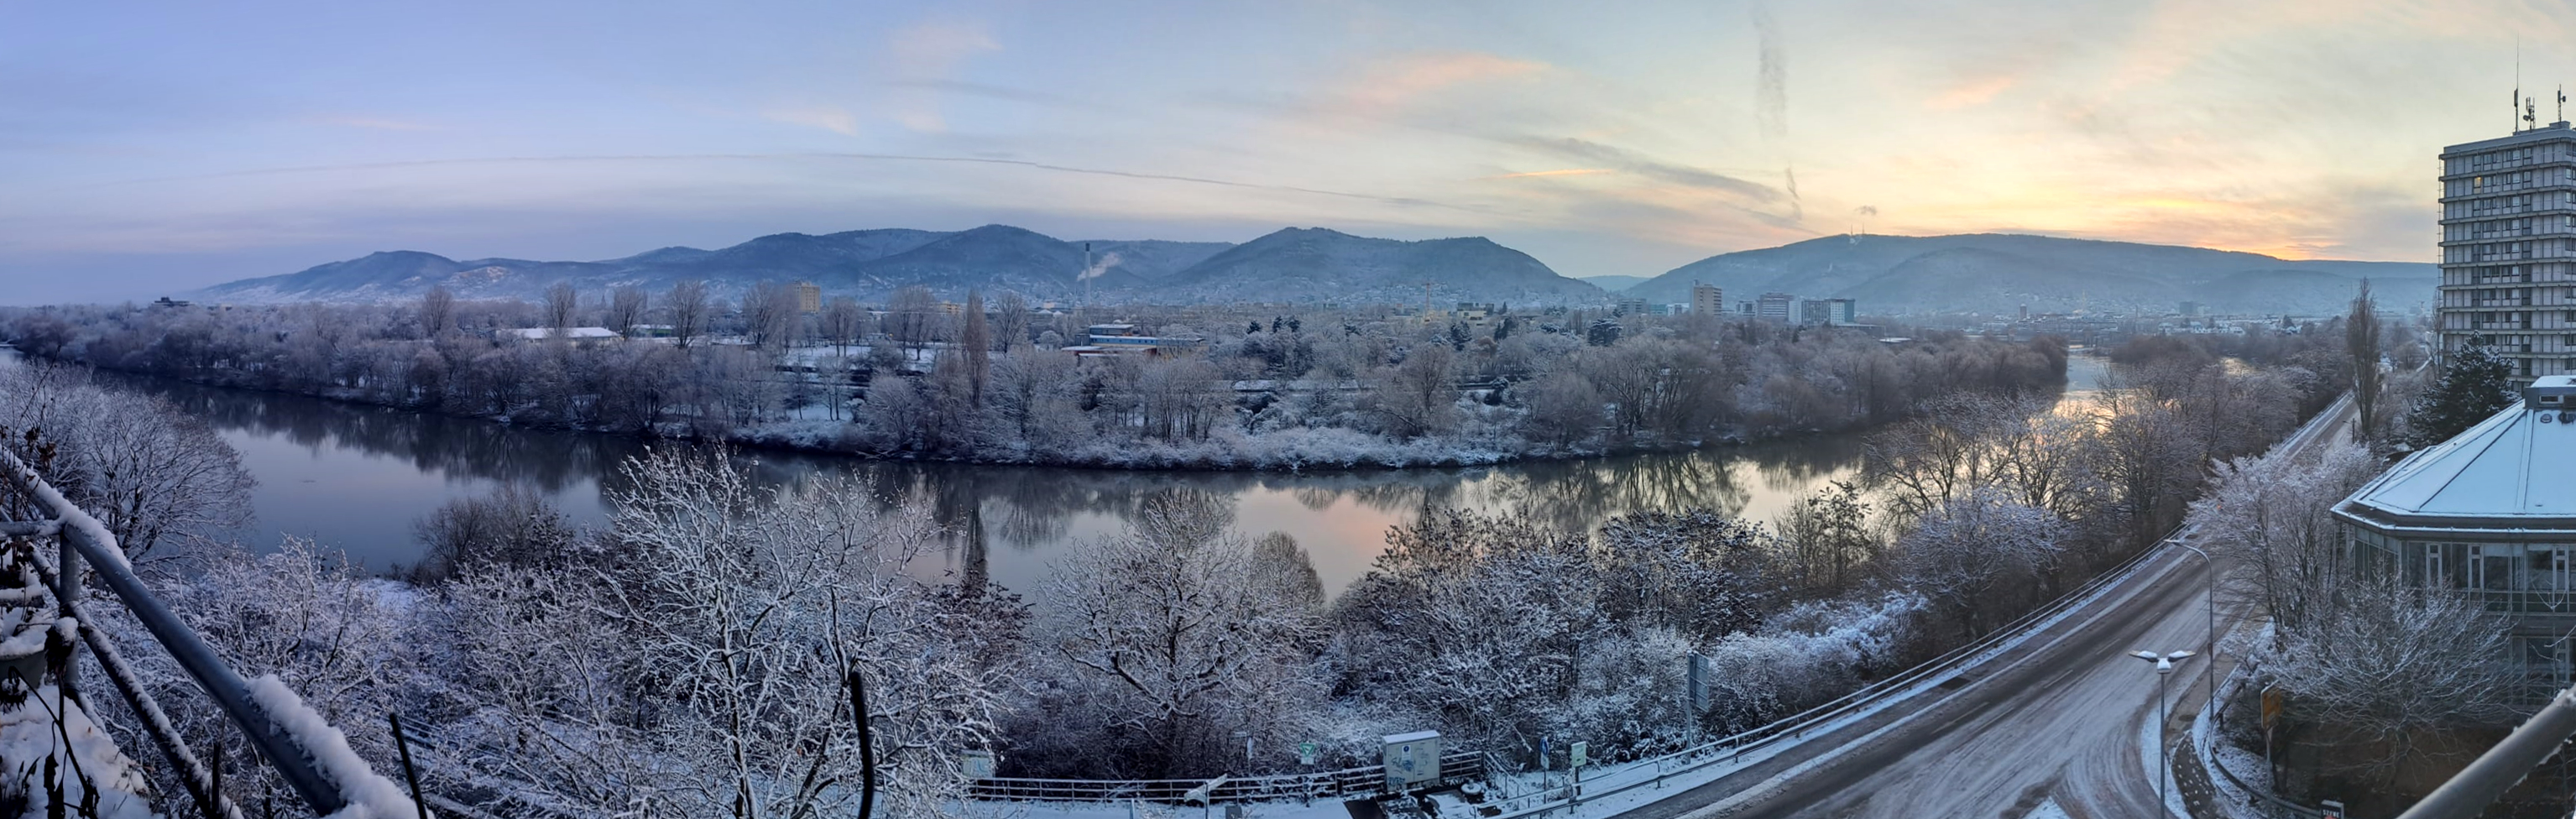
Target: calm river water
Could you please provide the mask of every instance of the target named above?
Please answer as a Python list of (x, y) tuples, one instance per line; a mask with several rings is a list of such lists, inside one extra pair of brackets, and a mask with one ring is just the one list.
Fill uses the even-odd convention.
[[(1675, 453), (1470, 468), (1308, 473), (1138, 471), (901, 462), (762, 451), (740, 452), (742, 463), (763, 481), (785, 481), (822, 471), (846, 471), (867, 477), (887, 500), (907, 495), (927, 499), (954, 532), (929, 574), (959, 571), (980, 539), (993, 580), (1023, 594), (1033, 593), (1053, 559), (1078, 540), (1117, 533), (1142, 500), (1158, 492), (1195, 489), (1232, 499), (1235, 531), (1249, 537), (1284, 531), (1307, 550), (1327, 589), (1337, 591), (1364, 573), (1383, 547), (1387, 529), (1414, 520), (1425, 507), (1520, 508), (1562, 526), (1585, 529), (1627, 511), (1703, 506), (1764, 523), (1831, 480), (1852, 480), (1861, 464), (1861, 439), (1845, 435)], [(507, 482), (544, 492), (580, 525), (604, 521), (603, 483), (613, 484), (618, 464), (647, 445), (629, 437), (535, 429), (278, 394), (199, 387), (165, 380), (101, 375), (118, 387), (159, 393), (209, 423), (236, 448), (257, 480), (255, 520), (238, 535), (254, 547), (274, 546), (285, 535), (310, 537), (375, 570), (415, 560), (420, 551), (411, 523), (452, 498), (482, 495)], [(2090, 387), (2090, 368), (2079, 365), (2072, 388)]]

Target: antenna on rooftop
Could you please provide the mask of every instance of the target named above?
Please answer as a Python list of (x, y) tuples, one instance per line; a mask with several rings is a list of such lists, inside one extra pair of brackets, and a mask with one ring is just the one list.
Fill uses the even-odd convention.
[(2513, 109), (2516, 125), (2512, 132), (2519, 133), (2521, 129), (2519, 125), (2523, 118), (2522, 107), (2524, 100), (2519, 88), (2521, 63), (2521, 50), (2518, 33), (2516, 39), (2514, 82), (2513, 96), (2508, 105)]

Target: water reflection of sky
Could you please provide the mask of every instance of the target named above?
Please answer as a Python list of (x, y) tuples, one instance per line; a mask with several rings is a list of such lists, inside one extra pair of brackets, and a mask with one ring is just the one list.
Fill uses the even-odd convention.
[[(1364, 573), (1383, 547), (1386, 529), (1412, 521), (1425, 507), (1454, 506), (1493, 511), (1520, 509), (1553, 526), (1588, 529), (1626, 511), (1703, 506), (1766, 523), (1829, 481), (1855, 479), (1863, 450), (1857, 436), (1831, 436), (1703, 451), (1469, 469), (1397, 470), (1313, 474), (1133, 471), (911, 463), (771, 452), (744, 453), (743, 462), (763, 482), (782, 482), (821, 470), (852, 471), (871, 479), (887, 502), (904, 495), (924, 499), (950, 526), (980, 526), (993, 580), (1024, 593), (1034, 592), (1049, 563), (1071, 542), (1114, 534), (1144, 499), (1163, 491), (1202, 491), (1232, 499), (1235, 531), (1247, 537), (1283, 531), (1305, 547), (1328, 588), (1337, 590)], [(580, 524), (597, 525), (604, 520), (603, 484), (614, 485), (616, 465), (646, 446), (634, 438), (530, 429), (278, 395), (134, 380), (127, 385), (162, 393), (218, 428), (261, 482), (255, 494), (257, 519), (239, 537), (256, 545), (274, 544), (281, 535), (307, 536), (377, 570), (416, 558), (411, 523), (452, 498), (478, 495), (511, 481), (546, 493)], [(928, 576), (961, 571), (972, 549), (963, 533), (919, 569)], [(2093, 385), (2085, 367), (2078, 365), (2078, 389)]]

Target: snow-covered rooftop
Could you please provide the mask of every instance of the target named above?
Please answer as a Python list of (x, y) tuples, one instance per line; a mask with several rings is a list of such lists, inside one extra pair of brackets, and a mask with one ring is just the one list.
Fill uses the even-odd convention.
[(2338, 505), (2337, 513), (2345, 518), (2379, 528), (2431, 530), (2576, 530), (2576, 376), (2549, 376), (2524, 389), (2524, 399), (2449, 440), (2412, 455)]

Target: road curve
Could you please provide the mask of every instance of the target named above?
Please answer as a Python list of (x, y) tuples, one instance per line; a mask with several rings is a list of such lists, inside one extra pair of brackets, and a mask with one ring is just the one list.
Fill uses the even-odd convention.
[[(2138, 746), (2143, 723), (2154, 718), (2158, 682), (2149, 665), (2126, 654), (2136, 650), (2200, 650), (2208, 635), (2207, 568), (2189, 551), (2167, 548), (2138, 565), (2131, 575), (2015, 647), (1960, 672), (1961, 679), (1805, 741), (1797, 747), (1697, 788), (1619, 815), (1618, 819), (1854, 819), (1866, 817), (1966, 817), (2019, 819), (2050, 800), (2076, 819), (2159, 816), (2157, 792)], [(2303, 447), (2338, 438), (2349, 417), (2349, 402), (2338, 402)], [(2185, 661), (2170, 679), (2175, 699), (2201, 682), (2205, 656)], [(2231, 619), (2222, 607), (2221, 628)]]

